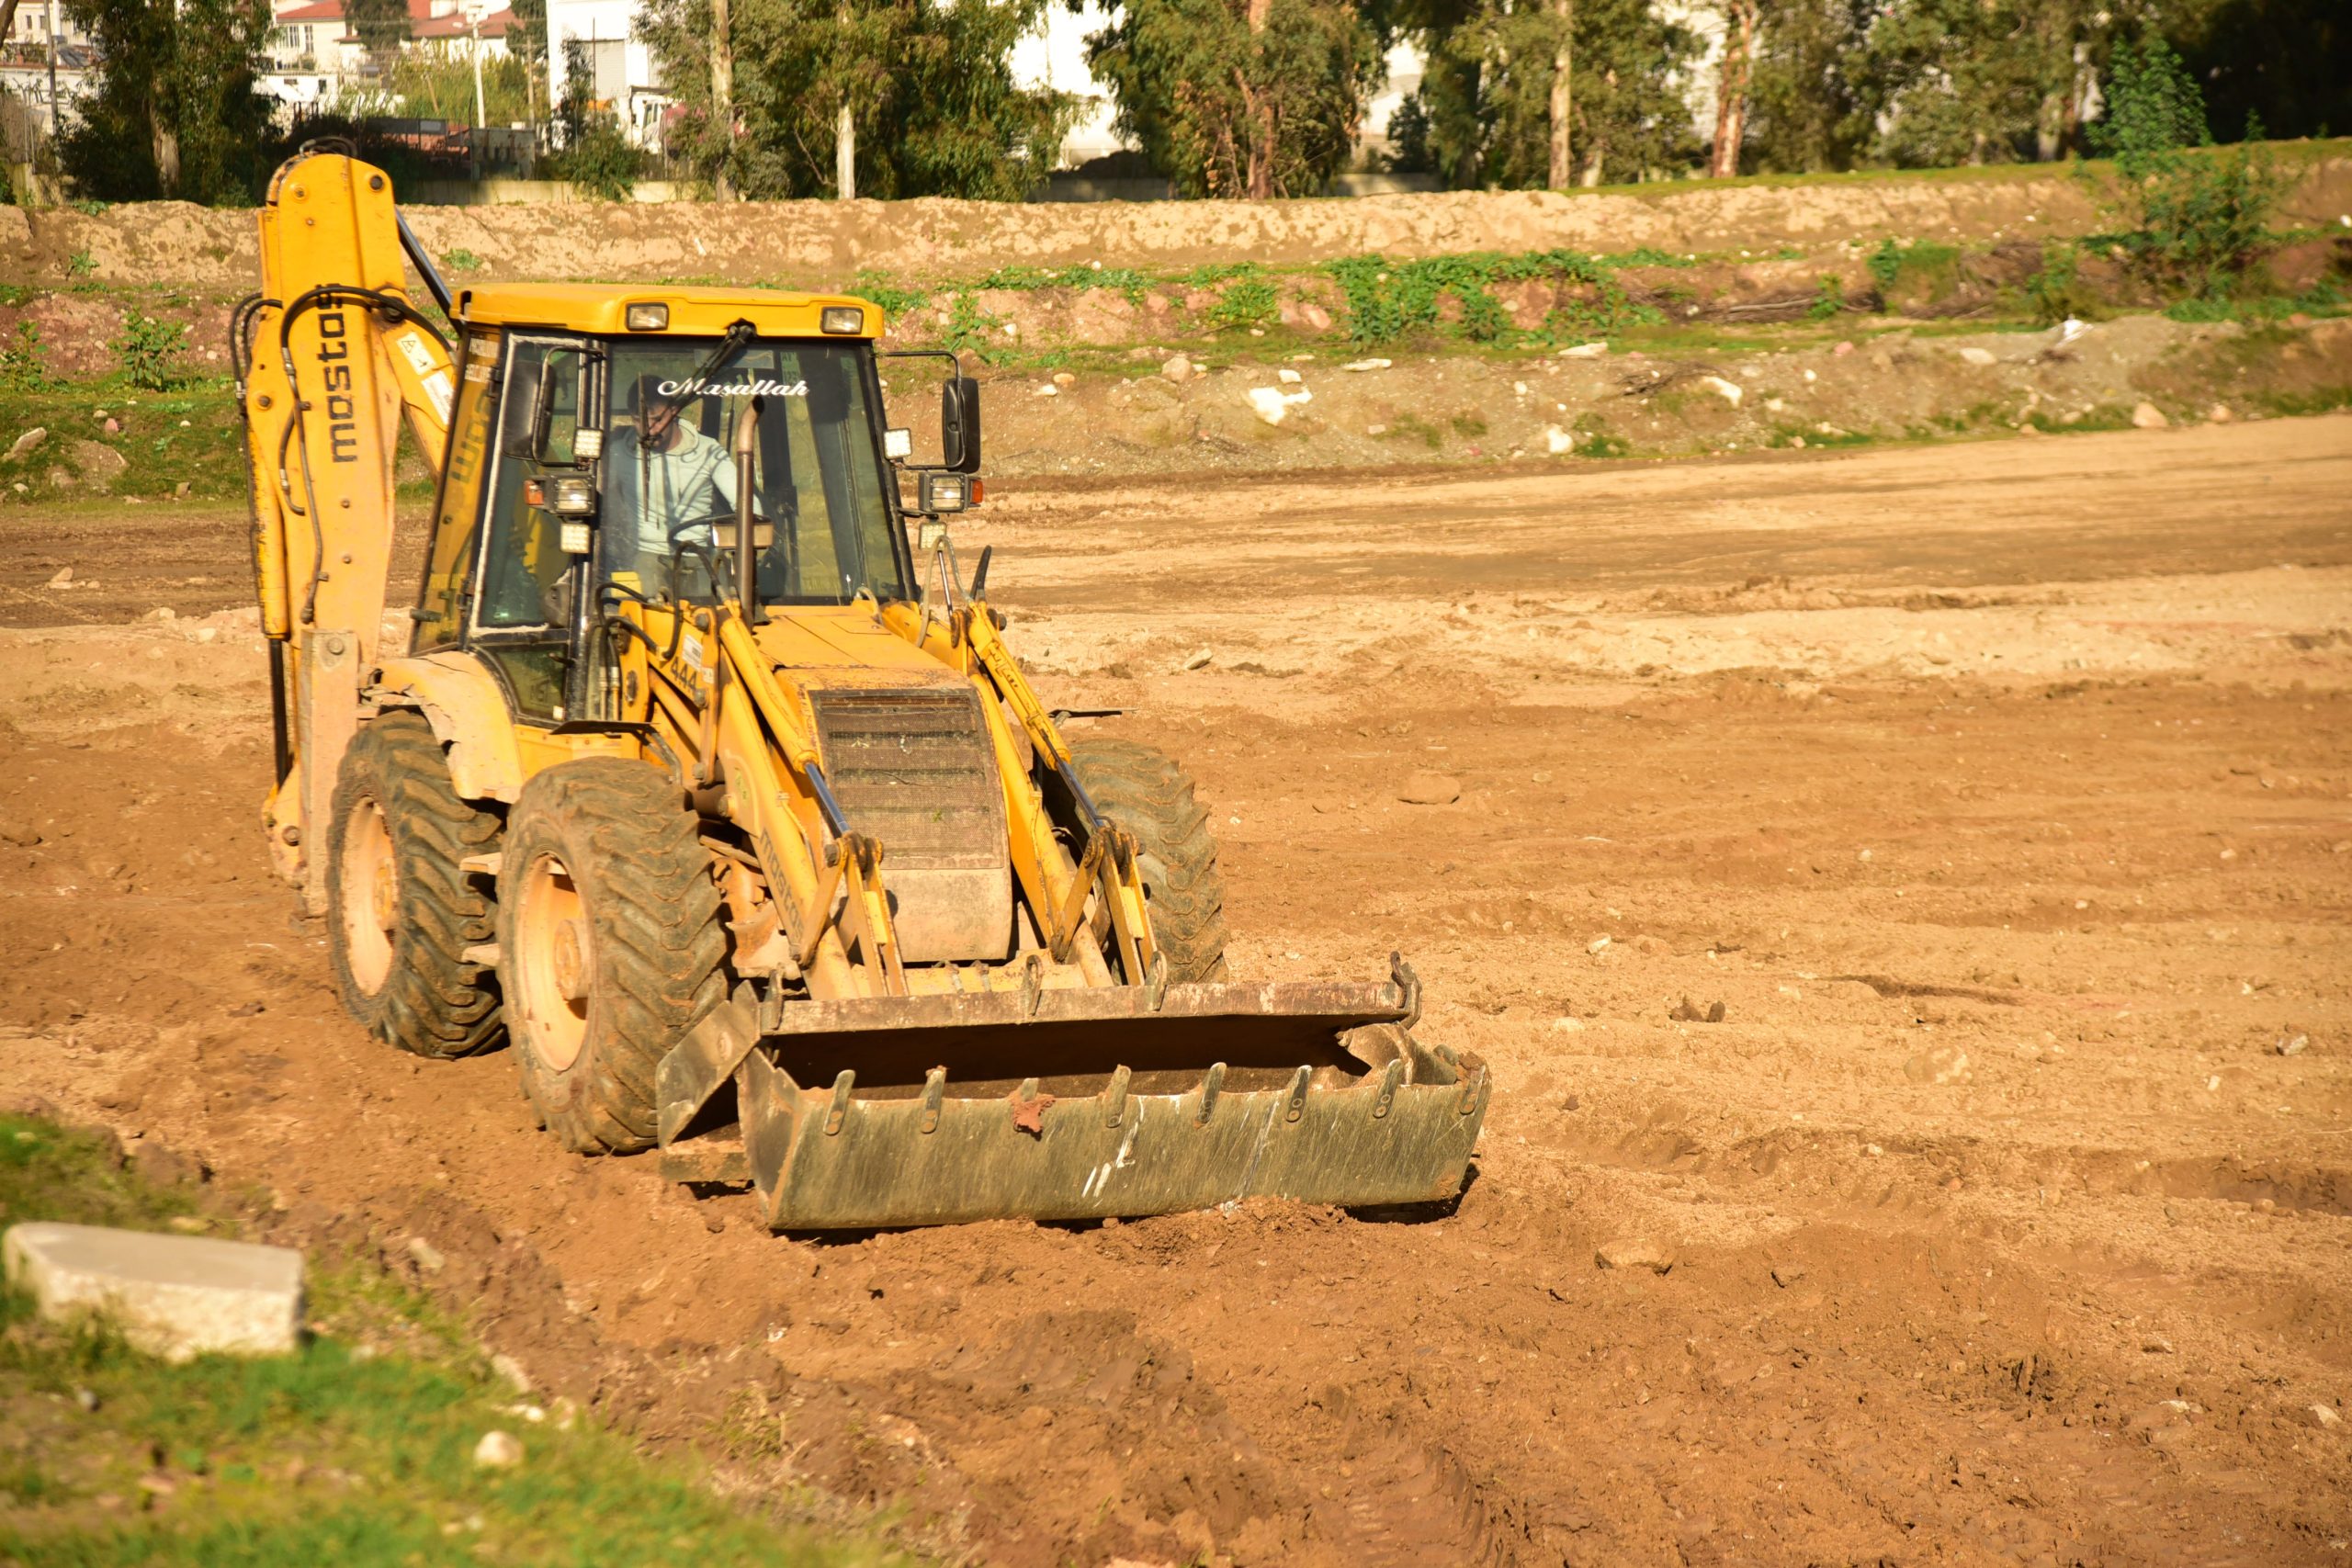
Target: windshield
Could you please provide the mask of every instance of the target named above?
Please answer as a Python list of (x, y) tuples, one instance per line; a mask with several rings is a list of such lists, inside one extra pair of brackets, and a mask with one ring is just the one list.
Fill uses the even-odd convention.
[(608, 425), (603, 457), (603, 543), (606, 578), (651, 595), (702, 600), (711, 596), (712, 520), (734, 517), (738, 486), (732, 447), (737, 423), (754, 397), (761, 399), (754, 511), (774, 531), (760, 555), (759, 598), (766, 604), (842, 604), (864, 588), (884, 600), (909, 598), (876, 448), (862, 354), (857, 346), (793, 340), (752, 340), (703, 382), (695, 378), (719, 340), (664, 338), (617, 342), (610, 345)]

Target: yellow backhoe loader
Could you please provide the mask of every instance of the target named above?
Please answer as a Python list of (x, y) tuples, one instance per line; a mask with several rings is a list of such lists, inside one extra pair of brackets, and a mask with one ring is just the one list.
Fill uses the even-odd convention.
[[(325, 923), (343, 1002), (382, 1042), (431, 1058), (513, 1044), (528, 1103), (566, 1148), (617, 1154), (651, 1148), (676, 1181), (750, 1184), (777, 1230), (1159, 1213), (1258, 1195), (1355, 1205), (1442, 1201), (1459, 1191), (1489, 1094), (1482, 1065), (1413, 1037), (1419, 986), (1401, 961), (1375, 983), (1239, 984), (1227, 977), (1216, 843), (1190, 779), (1159, 752), (1125, 740), (1067, 739), (1011, 654), (986, 595), (987, 551), (963, 581), (942, 521), (980, 501), (978, 386), (948, 354), (904, 355), (892, 371), (943, 386), (939, 462), (915, 462), (910, 434), (884, 420), (880, 309), (856, 298), (677, 286), (481, 286), (452, 292), (396, 209), (388, 176), (341, 150), (314, 145), (277, 172), (260, 216), (264, 288), (241, 305), (232, 329), (251, 468), (259, 598), (273, 666), (276, 783), (263, 813), (276, 867)], [(401, 419), (437, 473), (419, 594), (405, 638), (382, 636)], [(410, 298), (410, 266), (449, 327)]]

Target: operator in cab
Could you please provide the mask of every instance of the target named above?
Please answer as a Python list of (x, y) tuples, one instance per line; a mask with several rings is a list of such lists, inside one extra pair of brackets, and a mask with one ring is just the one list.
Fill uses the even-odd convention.
[(682, 417), (684, 401), (675, 382), (650, 373), (637, 377), (629, 385), (627, 406), (631, 418), (616, 430), (606, 454), (605, 506), (609, 522), (634, 555), (615, 560), (615, 570), (634, 569), (642, 590), (651, 594), (673, 586), (672, 570), (679, 552), (687, 547), (712, 547), (711, 518), (732, 514), (736, 504), (736, 477), (726, 449)]

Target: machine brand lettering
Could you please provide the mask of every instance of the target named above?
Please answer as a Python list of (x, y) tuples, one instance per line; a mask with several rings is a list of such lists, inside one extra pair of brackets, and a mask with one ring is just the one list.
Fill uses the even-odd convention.
[(346, 321), (342, 310), (322, 310), (320, 314), (321, 344), (318, 357), (323, 367), (331, 461), (338, 464), (357, 463), (359, 455), (356, 426), (356, 402), (351, 394), (353, 383)]
[(656, 391), (664, 398), (690, 399), (706, 395), (731, 398), (761, 396), (784, 397), (805, 397), (808, 391), (805, 379), (787, 382), (763, 378), (754, 378), (728, 384), (713, 385), (697, 378), (662, 381), (657, 384)]

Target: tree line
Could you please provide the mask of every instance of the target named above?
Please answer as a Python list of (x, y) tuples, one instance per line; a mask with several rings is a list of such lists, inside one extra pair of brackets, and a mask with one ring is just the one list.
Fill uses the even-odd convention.
[[(1367, 111), (1395, 43), (1410, 42), (1425, 62), (1420, 85), (1392, 115), (1383, 165), (1462, 188), (1559, 188), (1705, 174), (1793, 173), (2047, 160), (2096, 151), (2119, 69), (2159, 58), (2204, 106), (2186, 141), (2352, 130), (2352, 11), (2307, 0), (1124, 0), (1087, 44), (1091, 69), (1113, 99), (1116, 127), (1182, 195), (1254, 198), (1314, 195), (1358, 157)], [(1058, 0), (644, 0), (638, 20), (673, 100), (667, 151), (719, 197), (919, 197), (1017, 199), (1040, 183), (1084, 105), (1075, 96), (1017, 83), (1011, 52)], [(87, 196), (251, 201), (279, 151), (255, 79), (270, 24), (267, 0), (67, 0), (99, 41), (103, 79), (65, 145), (66, 165)], [(547, 107), (570, 142), (595, 150), (600, 180), (627, 182), (626, 151), (581, 93)], [(520, 0), (514, 38), (526, 104), (546, 59), (544, 0)], [(353, 23), (371, 50), (395, 51), (406, 13), (401, 0), (354, 0)]]

